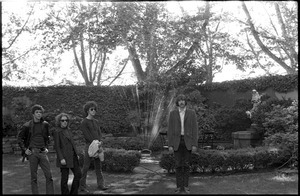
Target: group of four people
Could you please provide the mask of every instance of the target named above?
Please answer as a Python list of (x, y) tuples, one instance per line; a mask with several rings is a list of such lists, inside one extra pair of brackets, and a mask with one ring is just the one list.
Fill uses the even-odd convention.
[[(102, 145), (102, 135), (98, 121), (94, 117), (97, 110), (97, 103), (93, 101), (88, 101), (83, 107), (86, 116), (81, 123), (80, 130), (82, 130), (86, 144), (84, 151), (84, 162), (82, 171), (79, 166), (79, 153), (75, 146), (71, 130), (69, 128), (70, 118), (68, 114), (64, 113), (57, 115), (55, 119), (56, 123), (56, 129), (54, 133), (54, 144), (57, 156), (56, 166), (61, 169), (61, 194), (78, 194), (79, 191), (89, 192), (86, 182), (87, 173), (91, 162), (94, 162), (97, 179), (97, 188), (101, 190), (109, 189), (104, 182), (101, 165), (101, 160), (97, 157), (90, 157), (88, 153), (89, 147), (94, 140), (98, 140)], [(168, 123), (168, 144), (170, 153), (174, 153), (175, 157), (176, 175), (176, 193), (189, 193), (188, 183), (189, 177), (189, 164), (192, 152), (196, 152), (198, 144), (198, 127), (196, 114), (194, 110), (187, 109), (187, 99), (185, 95), (181, 94), (176, 98), (176, 106), (179, 108), (172, 111), (169, 116)], [(43, 107), (39, 105), (34, 105), (31, 111), (34, 119), (24, 124), (18, 135), (18, 141), (21, 148), (25, 153), (29, 160), (31, 175), (31, 188), (33, 194), (38, 194), (37, 175), (38, 166), (39, 164), (44, 173), (46, 180), (46, 194), (54, 194), (54, 187), (50, 167), (50, 163), (47, 154), (47, 149), (49, 141), (49, 124), (43, 120), (42, 115), (44, 111)], [(71, 187), (69, 191), (68, 184), (69, 170), (72, 170), (74, 177)]]

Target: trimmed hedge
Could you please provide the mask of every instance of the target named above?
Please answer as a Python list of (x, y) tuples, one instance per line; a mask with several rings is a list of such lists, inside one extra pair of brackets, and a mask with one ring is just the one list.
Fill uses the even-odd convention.
[(106, 148), (104, 152), (104, 161), (102, 164), (102, 168), (104, 171), (117, 172), (132, 172), (135, 167), (139, 166), (141, 157), (141, 153), (139, 151), (133, 150), (118, 149)]
[[(192, 154), (190, 165), (191, 171), (196, 172), (216, 172), (241, 171), (245, 171), (253, 169), (257, 169), (270, 168), (281, 165), (287, 161), (291, 156), (289, 152), (281, 150), (276, 148), (264, 147), (258, 147), (256, 148), (248, 148), (232, 150), (226, 150), (222, 151), (216, 150), (199, 150), (196, 154)], [(162, 168), (167, 170), (169, 172), (175, 169), (175, 159), (173, 154), (167, 153), (163, 153), (159, 164)]]
[(238, 92), (245, 92), (252, 89), (255, 89), (259, 91), (263, 91), (270, 87), (274, 89), (275, 91), (285, 93), (283, 92), (287, 92), (291, 90), (298, 89), (298, 75), (297, 73), (295, 74), (288, 75), (284, 75), (264, 76), (255, 78), (239, 80), (227, 81), (221, 83), (215, 82), (217, 83), (206, 84), (199, 87), (201, 90), (208, 91), (225, 91), (230, 89), (234, 89)]
[[(141, 157), (141, 153), (139, 151), (133, 150), (118, 149), (108, 148), (104, 148), (104, 160), (105, 161), (101, 162), (103, 171), (114, 172), (132, 172), (135, 167), (139, 166)], [(82, 168), (84, 161), (84, 153), (80, 153), (79, 156), (79, 164)], [(94, 171), (94, 164), (95, 163), (91, 162), (89, 169)]]
[[(147, 146), (148, 142), (148, 139), (141, 135), (134, 137), (106, 137), (103, 141), (106, 148), (124, 149), (127, 150), (142, 150), (149, 147)], [(150, 150), (154, 151), (158, 151), (163, 149), (163, 144), (160, 137), (157, 137), (153, 143), (150, 148)]]
[(3, 105), (11, 111), (11, 115), (13, 118), (13, 122), (20, 127), (24, 123), (32, 118), (30, 111), (30, 107), (34, 104), (39, 104), (43, 106), (45, 110), (45, 116), (50, 115), (49, 124), (54, 118), (54, 116), (62, 112), (72, 114), (78, 118), (84, 118), (83, 105), (88, 101), (93, 100), (97, 102), (98, 106), (98, 111), (95, 118), (99, 120), (100, 125), (103, 132), (116, 134), (120, 131), (128, 132), (132, 130), (130, 123), (126, 119), (128, 113), (131, 109), (131, 102), (125, 97), (131, 97), (131, 90), (132, 86), (116, 86), (112, 87), (98, 86), (91, 87), (85, 86), (60, 86), (38, 87), (30, 87), (24, 88), (4, 86), (2, 87), (3, 97)]

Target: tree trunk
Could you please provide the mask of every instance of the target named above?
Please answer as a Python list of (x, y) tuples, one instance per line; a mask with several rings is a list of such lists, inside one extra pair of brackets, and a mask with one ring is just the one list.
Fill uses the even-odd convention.
[(139, 60), (139, 58), (137, 54), (136, 49), (132, 46), (128, 46), (129, 58), (132, 63), (133, 67), (135, 71), (138, 82), (141, 82), (145, 80), (146, 79), (145, 74), (145, 73), (142, 69), (141, 64)]

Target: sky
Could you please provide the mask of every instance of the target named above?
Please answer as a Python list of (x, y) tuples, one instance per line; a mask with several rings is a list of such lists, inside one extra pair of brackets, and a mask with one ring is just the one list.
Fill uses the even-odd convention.
[[(55, 83), (49, 83), (46, 79), (42, 85), (49, 85), (60, 84), (64, 82), (63, 80), (64, 78), (70, 80), (79, 84), (84, 84), (84, 80), (77, 69), (73, 67), (73, 52), (68, 52), (63, 55), (61, 65), (63, 65), (58, 73), (51, 76), (50, 77), (54, 79)], [(236, 69), (235, 65), (230, 65), (223, 68), (222, 72), (215, 75), (213, 82), (220, 82), (228, 80), (235, 80), (256, 77), (264, 75), (266, 73), (262, 70), (256, 69), (249, 69), (244, 72), (240, 71)], [(185, 10), (189, 10), (189, 13), (192, 13), (196, 11), (196, 7), (195, 4), (203, 4), (203, 1), (168, 1), (169, 10), (175, 15), (181, 11), (178, 4), (182, 5)], [(114, 85), (124, 85), (135, 84), (136, 80), (134, 73), (134, 69), (129, 61), (121, 77), (114, 82)], [(238, 3), (234, 1), (227, 1), (226, 6), (220, 7), (225, 11), (230, 11), (234, 10), (236, 14), (244, 14), (241, 9), (237, 9)], [(110, 59), (107, 63), (112, 63), (114, 59), (120, 57), (125, 58), (128, 56), (128, 52), (122, 48), (118, 48), (114, 53), (110, 55)], [(24, 7), (25, 1), (12, 2), (14, 3), (10, 3), (11, 7), (15, 11), (21, 13)], [(274, 73), (283, 74), (286, 72), (282, 68), (278, 67), (271, 71)], [(253, 15), (253, 18), (262, 23), (265, 20), (261, 20), (262, 16), (258, 15)], [(15, 84), (21, 86), (31, 85), (32, 84), (21, 82), (15, 81)], [(227, 26), (229, 32), (233, 33), (236, 28), (231, 26)], [(264, 12), (260, 6), (256, 6), (257, 11)], [(39, 74), (49, 72), (45, 69), (44, 71), (40, 70)], [(67, 73), (71, 72), (73, 74), (71, 76)], [(106, 85), (110, 82), (107, 82), (102, 85)], [(25, 39), (24, 45), (26, 45), (26, 41)], [(31, 40), (26, 40), (29, 42)], [(5, 20), (5, 18), (2, 19)]]

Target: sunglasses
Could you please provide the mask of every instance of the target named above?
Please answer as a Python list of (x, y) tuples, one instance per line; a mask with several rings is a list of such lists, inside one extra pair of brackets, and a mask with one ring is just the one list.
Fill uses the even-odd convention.
[(96, 109), (95, 108), (91, 108), (88, 110), (92, 111), (96, 111)]
[(63, 122), (68, 122), (70, 120), (66, 119), (63, 119), (59, 121)]

